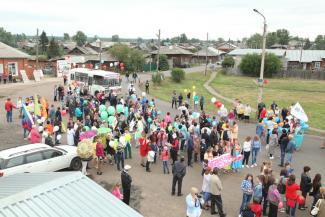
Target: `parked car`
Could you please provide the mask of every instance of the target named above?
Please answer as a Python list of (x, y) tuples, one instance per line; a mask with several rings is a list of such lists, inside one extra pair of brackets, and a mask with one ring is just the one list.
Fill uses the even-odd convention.
[(81, 160), (77, 153), (77, 147), (73, 146), (66, 145), (62, 145), (53, 147), (43, 144), (30, 144), (21, 146), (0, 151), (0, 176), (7, 176), (19, 173), (49, 172), (57, 171), (62, 169), (69, 168), (73, 170), (80, 170), (82, 166)]

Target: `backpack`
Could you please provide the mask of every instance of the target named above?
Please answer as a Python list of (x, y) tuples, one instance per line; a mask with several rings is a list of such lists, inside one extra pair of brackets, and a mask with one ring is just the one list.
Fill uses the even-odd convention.
[(280, 194), (285, 194), (286, 188), (286, 186), (283, 182), (283, 178), (284, 180), (283, 176), (280, 180), (278, 186), (277, 184), (277, 188)]

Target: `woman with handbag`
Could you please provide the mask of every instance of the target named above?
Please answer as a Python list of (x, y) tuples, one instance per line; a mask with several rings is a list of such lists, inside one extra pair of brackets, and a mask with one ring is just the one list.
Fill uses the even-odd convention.
[(320, 189), (322, 185), (321, 182), (321, 174), (316, 174), (312, 182), (312, 191), (310, 192), (310, 196), (313, 196), (313, 201), (311, 209), (313, 209), (313, 208), (320, 197), (321, 196), (320, 193)]
[(321, 187), (320, 190), (320, 194), (321, 198), (318, 200), (316, 204), (313, 208), (311, 212), (311, 215), (319, 217), (325, 217), (325, 187)]
[(300, 186), (296, 183), (295, 182), (296, 178), (295, 175), (291, 174), (288, 179), (287, 183), (286, 184), (286, 193), (285, 193), (287, 201), (285, 202), (287, 203), (286, 210), (286, 214), (291, 217), (294, 217), (295, 215), (296, 208), (297, 204), (297, 200), (298, 196), (297, 191), (300, 190)]

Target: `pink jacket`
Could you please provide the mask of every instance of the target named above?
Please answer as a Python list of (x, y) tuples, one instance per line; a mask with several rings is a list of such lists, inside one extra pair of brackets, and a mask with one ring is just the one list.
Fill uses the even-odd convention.
[(41, 137), (39, 133), (36, 129), (31, 129), (30, 134), (29, 140), (31, 144), (40, 143), (41, 141)]
[(162, 160), (164, 161), (168, 161), (168, 151), (166, 150), (165, 149), (162, 153)]
[(117, 187), (116, 187), (112, 190), (112, 194), (116, 197), (121, 200), (123, 199), (123, 195), (121, 193), (119, 188)]
[(104, 159), (105, 156), (103, 144), (99, 143), (97, 143), (96, 146), (96, 156), (99, 157), (103, 157)]

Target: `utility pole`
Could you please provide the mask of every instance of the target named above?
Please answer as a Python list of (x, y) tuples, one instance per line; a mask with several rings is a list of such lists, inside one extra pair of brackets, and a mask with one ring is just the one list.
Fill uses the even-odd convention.
[(158, 34), (156, 34), (158, 38), (158, 43), (157, 58), (157, 74), (159, 71), (159, 67), (160, 53), (160, 40), (161, 32), (159, 28)]
[(304, 42), (302, 39), (301, 43), (300, 54), (300, 65), (302, 66), (302, 70), (304, 68), (303, 65), (302, 61), (303, 51)]
[(205, 71), (204, 75), (205, 73), (205, 77), (207, 75), (207, 71), (208, 61), (208, 32), (207, 34), (206, 49), (206, 60)]
[(38, 57), (39, 51), (39, 37), (38, 39), (39, 31), (37, 27), (36, 43), (36, 70), (40, 69), (39, 68), (39, 61)]

